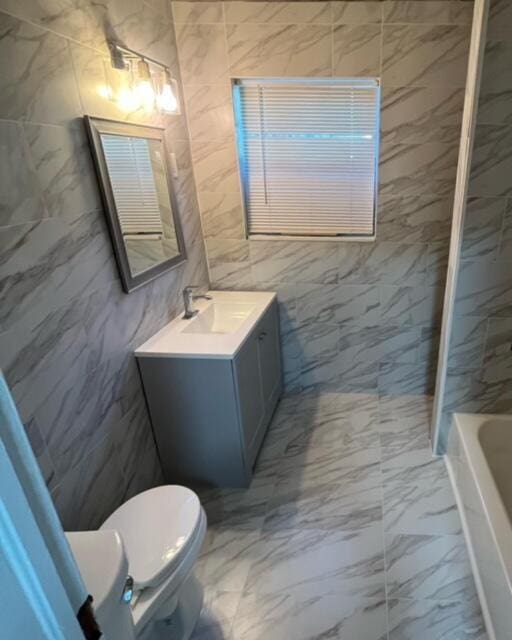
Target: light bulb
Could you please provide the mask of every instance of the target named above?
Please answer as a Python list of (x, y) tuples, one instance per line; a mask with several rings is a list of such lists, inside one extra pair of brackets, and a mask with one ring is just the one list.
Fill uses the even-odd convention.
[(149, 65), (145, 60), (140, 60), (137, 65), (137, 69), (138, 81), (134, 89), (134, 92), (139, 100), (142, 107), (147, 113), (153, 111), (155, 102), (155, 93), (153, 87)]
[(129, 88), (125, 87), (119, 90), (117, 97), (117, 103), (120, 109), (125, 112), (133, 112), (140, 108), (141, 102), (138, 95), (133, 91)]
[(165, 83), (162, 87), (157, 99), (157, 104), (159, 109), (169, 113), (173, 113), (177, 111), (178, 104), (172, 88), (171, 84)]
[(151, 82), (148, 80), (143, 80), (138, 82), (135, 88), (134, 92), (138, 98), (142, 107), (145, 111), (150, 112), (153, 110), (155, 101), (155, 94)]
[(170, 113), (179, 113), (179, 105), (177, 97), (177, 89), (175, 81), (171, 77), (169, 70), (165, 69), (162, 74), (161, 77), (160, 89), (157, 96), (157, 106), (160, 111)]

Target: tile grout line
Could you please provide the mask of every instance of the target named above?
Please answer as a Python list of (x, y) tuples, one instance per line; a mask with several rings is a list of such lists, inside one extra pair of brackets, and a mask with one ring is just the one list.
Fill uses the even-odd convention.
[(498, 245), (496, 249), (496, 254), (493, 260), (499, 260), (502, 253), (505, 232), (507, 220), (507, 215), (509, 208), (509, 203), (510, 199), (508, 197), (504, 197), (504, 208), (502, 214), (501, 226), (500, 227)]
[(377, 396), (377, 423), (376, 427), (379, 435), (379, 442), (380, 462), (379, 467), (380, 479), (380, 483), (382, 527), (382, 536), (384, 572), (384, 582), (386, 618), (386, 637), (389, 640), (390, 627), (389, 620), (389, 594), (387, 574), (386, 536), (385, 523), (384, 517), (385, 509), (384, 482), (382, 466), (383, 462), (382, 443), (380, 426), (381, 416), (380, 408), (381, 400), (379, 396)]
[[(197, 205), (197, 211), (199, 218), (199, 224), (201, 232), (201, 241), (206, 261), (206, 266), (208, 275), (209, 287), (211, 286), (211, 271), (209, 257), (206, 242), (206, 237), (203, 227), (203, 218), (201, 210), (200, 194), (196, 172), (196, 163), (194, 159), (189, 110), (187, 104), (185, 87), (186, 85), (183, 74), (182, 53), (180, 49), (174, 12), (174, 5), (171, 1), (171, 10), (172, 26), (175, 44), (177, 58), (177, 62), (181, 83), (182, 98), (188, 137), (186, 141), (190, 158), (195, 194), (195, 198)], [(202, 83), (200, 86), (204, 86)]]

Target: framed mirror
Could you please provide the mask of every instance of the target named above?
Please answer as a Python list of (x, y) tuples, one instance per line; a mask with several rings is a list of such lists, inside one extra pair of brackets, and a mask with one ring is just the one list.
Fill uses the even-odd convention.
[(85, 116), (85, 122), (92, 150), (110, 232), (124, 290), (129, 292), (187, 260), (175, 195), (170, 177), (163, 129)]

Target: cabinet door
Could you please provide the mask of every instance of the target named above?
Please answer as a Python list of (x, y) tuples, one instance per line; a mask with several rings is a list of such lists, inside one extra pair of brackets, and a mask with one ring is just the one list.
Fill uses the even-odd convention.
[(251, 334), (235, 358), (234, 363), (234, 374), (237, 391), (241, 424), (246, 451), (250, 451), (254, 439), (258, 432), (264, 417), (264, 405), (262, 397), (258, 350), (259, 346), (258, 333)]
[(265, 406), (267, 406), (272, 400), (277, 388), (281, 385), (281, 369), (277, 305), (275, 302), (267, 311), (261, 320), (256, 331), (259, 344), (259, 349), (262, 389)]

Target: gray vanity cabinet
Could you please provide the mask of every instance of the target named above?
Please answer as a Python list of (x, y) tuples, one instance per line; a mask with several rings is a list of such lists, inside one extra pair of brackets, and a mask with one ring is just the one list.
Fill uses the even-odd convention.
[(253, 466), (280, 394), (282, 390), (281, 379), (281, 368), (277, 304), (274, 302), (261, 319), (234, 359), (234, 376), (241, 423), (247, 462)]
[(138, 361), (166, 482), (177, 482), (222, 487), (245, 487), (249, 485), (255, 461), (282, 390), (282, 382), (277, 305), (275, 299), (256, 324), (233, 358), (183, 357), (172, 356), (160, 357), (139, 357)]
[(240, 424), (244, 447), (246, 452), (246, 457), (250, 462), (252, 453), (259, 431), (261, 430), (265, 414), (264, 399), (262, 390), (259, 341), (257, 335), (251, 334), (234, 359), (233, 368), (235, 391), (237, 399)]
[[(263, 400), (266, 411), (274, 405), (276, 399), (275, 395), (278, 387), (280, 391), (281, 373), (280, 350), (277, 304), (273, 304), (261, 320), (259, 327), (260, 331), (257, 336), (259, 345), (259, 351)], [(270, 417), (266, 414), (266, 418)]]

